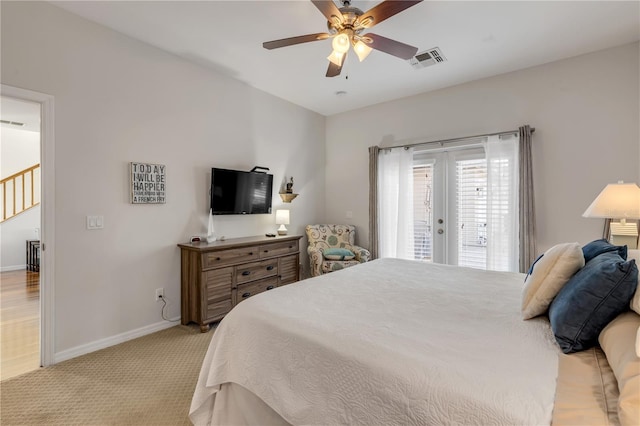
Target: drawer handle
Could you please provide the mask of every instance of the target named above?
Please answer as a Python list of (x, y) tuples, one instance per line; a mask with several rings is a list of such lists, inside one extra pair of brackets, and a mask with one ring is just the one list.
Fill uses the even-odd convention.
[(253, 255), (253, 252), (249, 252), (248, 255), (251, 256)]
[(214, 260), (219, 261), (222, 259), (220, 257), (215, 257), (217, 258)]
[(274, 269), (274, 266), (273, 265), (269, 265), (266, 269), (268, 270), (266, 271), (270, 271)]
[(246, 276), (250, 275), (251, 272), (249, 271), (243, 271), (242, 274), (244, 276)]
[(292, 244), (291, 246), (290, 244), (289, 249), (293, 248)]
[(267, 287), (266, 290), (271, 290), (275, 287), (272, 285), (271, 285)]
[(245, 292), (247, 293), (242, 294), (242, 298), (247, 298), (251, 296), (251, 293), (249, 292)]

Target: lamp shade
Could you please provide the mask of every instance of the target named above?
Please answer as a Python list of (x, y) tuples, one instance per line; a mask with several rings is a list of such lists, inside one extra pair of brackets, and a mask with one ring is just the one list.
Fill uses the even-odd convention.
[(581, 216), (591, 218), (622, 219), (640, 219), (640, 187), (634, 183), (620, 183), (608, 184), (586, 210)]
[(363, 42), (362, 41), (358, 41), (354, 46), (354, 50), (356, 53), (358, 57), (360, 62), (361, 62), (370, 54), (373, 49)]
[(290, 222), (290, 214), (289, 210), (276, 210), (276, 224), (281, 225), (288, 225)]
[(343, 32), (335, 36), (332, 43), (333, 50), (341, 53), (345, 53), (348, 51), (350, 44), (350, 39), (349, 35)]

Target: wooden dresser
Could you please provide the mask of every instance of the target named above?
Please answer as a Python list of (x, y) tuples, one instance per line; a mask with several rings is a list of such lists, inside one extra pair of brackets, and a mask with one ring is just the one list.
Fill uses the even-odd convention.
[(210, 323), (222, 319), (236, 304), (249, 297), (264, 291), (295, 282), (299, 280), (299, 241), (303, 236), (283, 236), (275, 237), (258, 236), (232, 239), (210, 243), (202, 242), (178, 244), (181, 250), (181, 323), (185, 325), (192, 321), (199, 324), (202, 332), (208, 331)]

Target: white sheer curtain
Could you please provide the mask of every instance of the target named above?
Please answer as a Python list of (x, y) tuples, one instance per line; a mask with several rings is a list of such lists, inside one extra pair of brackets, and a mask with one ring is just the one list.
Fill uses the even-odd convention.
[(412, 259), (414, 246), (413, 235), (413, 181), (412, 177), (413, 163), (413, 149), (396, 148), (380, 150), (378, 160), (378, 211), (379, 257), (388, 257)]
[(518, 162), (518, 137), (513, 135), (489, 136), (485, 144), (485, 148), (487, 163), (487, 269), (518, 272), (519, 268), (519, 230), (518, 189), (519, 183)]

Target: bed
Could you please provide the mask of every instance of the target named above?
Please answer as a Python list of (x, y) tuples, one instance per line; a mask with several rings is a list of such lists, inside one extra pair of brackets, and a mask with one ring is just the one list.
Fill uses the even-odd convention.
[[(577, 369), (598, 365), (598, 353), (586, 354), (580, 360), (561, 354), (545, 315), (523, 322), (520, 310), (524, 274), (479, 270), (396, 259), (381, 259), (263, 293), (241, 303), (228, 314), (216, 329), (202, 367), (190, 409), (190, 418), (194, 424), (293, 424), (297, 425), (356, 424), (369, 425), (482, 424), (535, 425), (552, 423), (552, 416), (577, 425), (575, 398), (569, 396), (563, 403), (569, 414), (554, 409), (559, 360), (563, 358)], [(595, 398), (598, 412), (607, 424), (616, 424), (615, 414), (607, 411), (605, 398)], [(569, 395), (575, 391), (576, 383), (570, 380), (563, 385)], [(603, 380), (598, 373), (590, 384), (580, 383), (592, 388)]]

